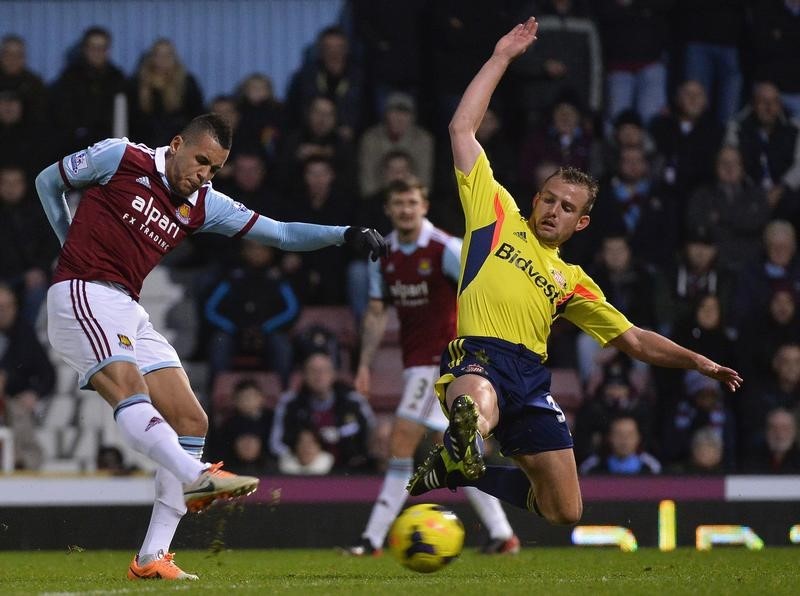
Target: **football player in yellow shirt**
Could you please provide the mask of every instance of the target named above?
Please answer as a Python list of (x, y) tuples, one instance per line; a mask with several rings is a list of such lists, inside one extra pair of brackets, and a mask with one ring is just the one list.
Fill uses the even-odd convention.
[[(412, 477), (407, 488), (415, 496), (433, 489), (472, 485), (511, 504), (536, 512), (554, 524), (575, 524), (582, 516), (582, 502), (571, 437), (564, 415), (550, 393), (550, 373), (543, 365), (551, 324), (561, 315), (604, 345), (610, 345), (632, 357), (654, 365), (696, 370), (725, 384), (733, 392), (743, 381), (738, 373), (653, 332), (636, 327), (606, 300), (598, 286), (577, 266), (566, 264), (559, 256), (559, 246), (590, 223), (589, 214), (597, 194), (597, 184), (591, 177), (574, 168), (563, 168), (547, 179), (533, 200), (532, 216), (524, 220), (509, 193), (495, 179), (485, 154), (475, 135), (495, 89), (510, 63), (535, 42), (538, 24), (533, 16), (498, 40), (492, 55), (467, 88), (449, 126), (455, 169), (467, 229), (461, 255), (461, 271), (458, 290), (458, 336), (445, 350), (436, 389), (450, 422), (443, 444), (436, 447)], [(504, 454), (513, 458), (517, 467), (485, 466), (482, 453), (483, 437), (494, 434)]]

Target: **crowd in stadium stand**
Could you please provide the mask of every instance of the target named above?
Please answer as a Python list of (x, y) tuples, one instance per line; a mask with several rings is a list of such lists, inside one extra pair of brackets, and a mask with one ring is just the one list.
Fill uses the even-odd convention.
[[(54, 386), (54, 370), (34, 333), (58, 247), (31, 184), (39, 170), (63, 156), (111, 135), (115, 96), (127, 97), (129, 139), (154, 147), (164, 144), (193, 117), (209, 109), (227, 115), (236, 129), (229, 161), (213, 180), (215, 188), (275, 219), (338, 225), (359, 223), (390, 231), (382, 209), (383, 189), (393, 180), (415, 175), (431, 188), (431, 220), (455, 235), (463, 233), (446, 127), (461, 93), (502, 33), (531, 13), (538, 17), (540, 42), (512, 66), (477, 133), (499, 181), (512, 192), (525, 216), (540, 182), (562, 164), (582, 168), (599, 178), (600, 192), (589, 227), (564, 246), (565, 260), (582, 265), (633, 324), (658, 331), (741, 372), (746, 383), (736, 396), (699, 373), (652, 369), (598, 345), (561, 320), (553, 326), (549, 365), (578, 376), (581, 394), (567, 408), (582, 474), (800, 473), (797, 428), (800, 410), (800, 257), (797, 252), (800, 197), (800, 0), (704, 0), (574, 0), (479, 2), (351, 0), (343, 24), (322, 29), (291, 81), (284, 101), (275, 96), (269, 73), (242, 73), (241, 85), (225, 96), (203, 97), (202, 73), (188, 73), (173, 42), (161, 38), (143, 51), (138, 68), (126, 74), (108, 60), (112, 35), (100, 26), (87, 29), (58, 79), (47, 85), (26, 66), (24, 38), (8, 34), (0, 44), (0, 417), (18, 436), (17, 466), (33, 470), (42, 465), (34, 430)], [(244, 473), (323, 473), (379, 470), (381, 448), (370, 438), (381, 428), (368, 403), (350, 387), (356, 342), (318, 326), (316, 337), (296, 324), (308, 307), (343, 307), (358, 322), (367, 303), (366, 264), (338, 247), (299, 255), (201, 234), (163, 261), (195, 308), (192, 315), (173, 322), (182, 337), (194, 338), (184, 358), (207, 365), (211, 379), (199, 392), (210, 394), (217, 375), (245, 370), (222, 404), (207, 400), (212, 420), (211, 450)], [(280, 400), (269, 400), (251, 377), (275, 372)]]

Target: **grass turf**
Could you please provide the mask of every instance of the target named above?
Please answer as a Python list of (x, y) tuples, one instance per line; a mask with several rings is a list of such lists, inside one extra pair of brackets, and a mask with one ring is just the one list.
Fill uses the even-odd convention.
[(245, 550), (220, 552), (180, 551), (175, 560), (184, 570), (201, 575), (198, 582), (127, 581), (124, 574), (132, 553), (115, 551), (29, 552), (0, 552), (0, 594), (107, 594), (180, 592), (194, 594), (348, 594), (413, 595), (450, 593), (464, 595), (646, 594), (650, 596), (665, 594), (797, 594), (800, 575), (800, 548), (768, 548), (758, 552), (721, 547), (705, 553), (683, 548), (669, 554), (646, 548), (633, 553), (597, 548), (527, 548), (517, 556), (481, 556), (467, 549), (458, 560), (440, 572), (423, 575), (403, 569), (388, 553), (381, 558), (350, 559), (330, 550)]

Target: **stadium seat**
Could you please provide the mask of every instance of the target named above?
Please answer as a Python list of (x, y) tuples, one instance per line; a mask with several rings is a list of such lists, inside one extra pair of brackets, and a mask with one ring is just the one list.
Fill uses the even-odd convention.
[(403, 367), (400, 347), (395, 346), (381, 346), (376, 352), (371, 368), (371, 380), (370, 403), (375, 412), (393, 412), (396, 408), (402, 393), (403, 385)]
[(214, 381), (212, 390), (211, 401), (214, 423), (219, 424), (230, 414), (233, 406), (231, 399), (236, 384), (245, 379), (253, 379), (262, 390), (266, 399), (265, 406), (270, 409), (274, 408), (277, 401), (283, 390), (280, 378), (276, 373), (252, 371), (229, 371), (218, 374)]
[(565, 410), (577, 410), (583, 401), (583, 390), (577, 370), (570, 368), (553, 368), (551, 371), (551, 393), (558, 404)]

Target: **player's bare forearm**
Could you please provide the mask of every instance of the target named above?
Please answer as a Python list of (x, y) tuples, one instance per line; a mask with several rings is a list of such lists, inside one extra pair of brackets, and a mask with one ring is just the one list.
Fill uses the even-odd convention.
[(359, 359), (359, 367), (369, 367), (379, 346), (385, 331), (387, 320), (386, 308), (381, 300), (370, 300), (369, 304), (362, 323), (361, 343), (361, 347)]
[(539, 23), (532, 16), (524, 23), (518, 25), (498, 41), (492, 55), (475, 76), (466, 89), (449, 125), (450, 135), (455, 167), (466, 174), (471, 170), (481, 151), (480, 145), (475, 137), (475, 133), (480, 125), (495, 90), (511, 62), (517, 57), (526, 51), (536, 38)]
[(738, 389), (742, 382), (741, 376), (734, 370), (721, 365), (702, 355), (681, 346), (667, 338), (657, 333), (636, 327), (633, 327), (608, 343), (630, 356), (649, 364), (670, 368), (678, 368), (696, 370), (707, 376), (723, 382), (732, 392)]

